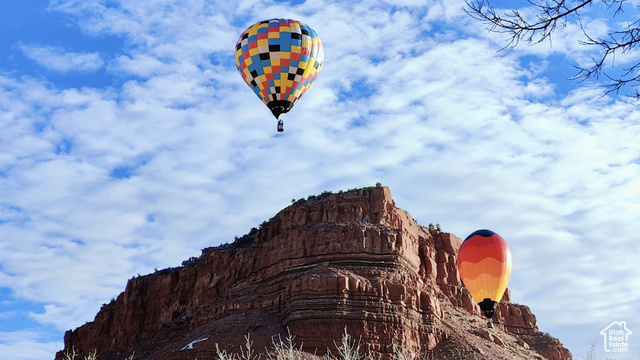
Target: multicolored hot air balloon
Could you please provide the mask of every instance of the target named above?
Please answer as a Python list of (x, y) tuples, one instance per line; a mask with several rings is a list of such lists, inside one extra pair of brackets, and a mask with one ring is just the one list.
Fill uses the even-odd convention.
[(256, 94), (269, 108), (278, 121), (278, 132), (283, 131), (283, 122), (278, 117), (283, 113), (288, 112), (308, 89), (321, 71), (324, 61), (324, 55), (322, 42), (314, 30), (299, 21), (287, 19), (271, 19), (256, 23), (248, 28), (240, 37), (236, 44), (235, 57), (236, 65), (238, 70), (246, 82)]
[(474, 299), (479, 305), (484, 314), (489, 320), (488, 326), (492, 326), (491, 319), (497, 306), (505, 291), (512, 271), (512, 257), (511, 252), (505, 240), (493, 231), (487, 230), (477, 230), (467, 237), (462, 244), (458, 252), (457, 263), (460, 276), (463, 283)]

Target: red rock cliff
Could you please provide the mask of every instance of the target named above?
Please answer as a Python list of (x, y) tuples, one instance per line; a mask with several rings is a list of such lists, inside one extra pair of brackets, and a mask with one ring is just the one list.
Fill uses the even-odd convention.
[[(535, 317), (528, 307), (510, 303), (508, 290), (494, 318), (500, 324), (494, 329), (486, 329), (477, 305), (461, 284), (456, 266), (456, 254), (462, 241), (454, 235), (419, 226), (407, 212), (395, 207), (388, 188), (375, 187), (318, 196), (298, 201), (232, 244), (204, 249), (201, 256), (185, 262), (184, 266), (129, 280), (125, 291), (115, 300), (104, 306), (93, 321), (65, 334), (65, 349), (75, 348), (82, 356), (96, 349), (102, 359), (120, 359), (135, 350), (137, 359), (189, 359), (196, 355), (199, 360), (214, 359), (215, 342), (233, 350), (244, 341), (243, 336), (250, 332), (258, 350), (270, 343), (272, 336), (285, 333), (287, 328), (305, 350), (322, 353), (340, 339), (345, 327), (354, 338), (361, 337), (365, 348), (384, 355), (392, 352), (392, 343), (424, 353), (430, 352), (443, 357), (478, 359), (571, 359), (571, 354), (557, 340), (538, 331)], [(194, 345), (194, 349), (179, 351), (192, 340), (208, 338)], [(63, 351), (56, 355), (56, 360), (63, 360)]]

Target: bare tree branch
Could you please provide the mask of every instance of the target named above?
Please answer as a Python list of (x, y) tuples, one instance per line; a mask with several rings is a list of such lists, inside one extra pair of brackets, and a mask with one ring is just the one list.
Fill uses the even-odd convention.
[(503, 15), (498, 15), (489, 1), (481, 0), (474, 0), (472, 1), (466, 1), (467, 7), (465, 11), (474, 18), (488, 24), (490, 31), (502, 33), (507, 33), (511, 35), (511, 40), (510, 45), (516, 45), (523, 40), (529, 44), (536, 44), (550, 38), (559, 23), (562, 25), (566, 24), (567, 17), (572, 14), (577, 14), (580, 9), (590, 4), (594, 0), (586, 0), (573, 7), (567, 7), (567, 0), (558, 0), (540, 1), (528, 0), (529, 3), (538, 9), (538, 13), (535, 22), (531, 22), (525, 19), (519, 10), (513, 9)]
[[(599, 56), (592, 59), (594, 65), (587, 67), (575, 66), (578, 72), (572, 79), (582, 81), (593, 78), (599, 79), (603, 76), (609, 81), (604, 85), (608, 93), (618, 93), (623, 87), (640, 85), (640, 61), (617, 72), (621, 75), (615, 76), (603, 71), (610, 60), (612, 69), (616, 68), (615, 61), (616, 55), (626, 53), (636, 48), (640, 42), (640, 18), (621, 30), (612, 30), (604, 37), (593, 37), (586, 30), (581, 21), (580, 10), (599, 1), (611, 11), (611, 18), (624, 13), (624, 5), (629, 0), (585, 0), (581, 1), (563, 0), (526, 0), (536, 11), (535, 19), (528, 20), (518, 9), (510, 9), (500, 15), (488, 0), (466, 0), (465, 12), (473, 18), (487, 24), (489, 31), (508, 34), (510, 38), (507, 47), (516, 46), (521, 42), (525, 42), (529, 45), (535, 45), (547, 40), (551, 42), (552, 35), (559, 26), (565, 27), (570, 18), (575, 18), (580, 25), (586, 40), (578, 40), (581, 45), (590, 46), (598, 48)], [(636, 98), (640, 98), (636, 89)], [(635, 11), (640, 10), (636, 6)]]

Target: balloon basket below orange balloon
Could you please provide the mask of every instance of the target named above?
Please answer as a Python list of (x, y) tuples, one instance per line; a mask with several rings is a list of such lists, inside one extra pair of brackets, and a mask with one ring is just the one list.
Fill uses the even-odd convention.
[(487, 328), (494, 328), (494, 325), (490, 319), (487, 324)]
[(278, 132), (283, 132), (284, 130), (284, 125), (283, 120), (278, 120), (277, 129)]

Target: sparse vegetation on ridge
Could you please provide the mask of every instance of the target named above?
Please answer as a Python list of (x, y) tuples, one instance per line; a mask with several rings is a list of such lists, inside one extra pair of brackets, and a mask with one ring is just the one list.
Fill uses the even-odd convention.
[(382, 187), (382, 183), (378, 182), (374, 186), (370, 186), (357, 188), (352, 188), (345, 190), (339, 190), (335, 192), (328, 190), (323, 191), (318, 195), (310, 195), (306, 198), (301, 198), (297, 200), (292, 198), (292, 204), (302, 204), (309, 201), (319, 201), (325, 199), (330, 196), (335, 194), (336, 195), (342, 195), (342, 194), (354, 191), (365, 190)]
[[(310, 195), (306, 198), (294, 199), (290, 200), (292, 205), (300, 205), (309, 202), (314, 202), (323, 200), (333, 195), (341, 195), (348, 192), (378, 188), (382, 187), (382, 183), (378, 182), (373, 186), (357, 188), (352, 188), (345, 191), (341, 190), (335, 192), (326, 190), (317, 195)], [(227, 248), (231, 247), (236, 248), (242, 248), (250, 245), (254, 242), (259, 230), (262, 230), (272, 219), (271, 219), (260, 224), (259, 228), (253, 227), (250, 232), (242, 236), (235, 236), (233, 242), (223, 244), (213, 248)], [(183, 262), (183, 266), (188, 265)]]

